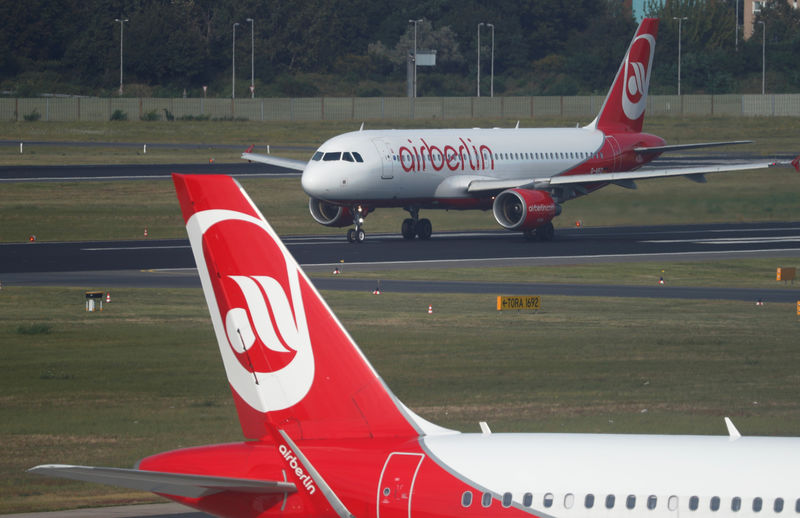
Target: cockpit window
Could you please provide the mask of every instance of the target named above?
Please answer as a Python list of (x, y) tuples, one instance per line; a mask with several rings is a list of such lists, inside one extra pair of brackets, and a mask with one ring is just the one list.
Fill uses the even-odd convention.
[(323, 155), (323, 153), (319, 151), (316, 151), (312, 157), (313, 162), (314, 161), (318, 161), (322, 159)]
[(356, 161), (356, 162), (363, 163), (364, 161), (360, 154), (357, 152), (353, 152), (352, 154)]
[(342, 156), (342, 160), (350, 162), (353, 162), (354, 160), (350, 152), (343, 152)]
[(340, 160), (341, 156), (341, 152), (326, 152), (323, 157), (323, 161), (336, 161)]

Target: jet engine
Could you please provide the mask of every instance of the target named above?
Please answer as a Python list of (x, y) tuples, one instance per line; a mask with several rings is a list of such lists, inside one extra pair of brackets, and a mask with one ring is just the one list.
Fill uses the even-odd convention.
[(551, 196), (545, 191), (522, 189), (517, 188), (504, 191), (497, 195), (493, 204), (493, 213), (497, 222), (506, 229), (516, 231), (527, 231), (535, 229), (548, 223), (561, 212), (561, 207), (555, 203)]
[(312, 197), (309, 200), (309, 210), (315, 221), (325, 226), (334, 227), (343, 227), (353, 225), (353, 216), (349, 208), (332, 204)]

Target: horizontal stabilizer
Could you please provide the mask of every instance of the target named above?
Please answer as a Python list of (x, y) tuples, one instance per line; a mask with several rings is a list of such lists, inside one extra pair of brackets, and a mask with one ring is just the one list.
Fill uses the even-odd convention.
[(303, 171), (307, 163), (306, 161), (296, 160), (287, 158), (277, 157), (269, 155), (257, 154), (246, 151), (242, 153), (241, 158), (248, 161), (262, 163), (296, 171)]
[(278, 494), (293, 493), (297, 491), (295, 484), (289, 482), (246, 479), (150, 471), (131, 469), (52, 464), (33, 467), (27, 472), (43, 475), (118, 486), (136, 490), (194, 498), (199, 498), (226, 491), (266, 494)]
[(714, 142), (703, 143), (683, 144), (668, 145), (649, 147), (642, 147), (634, 148), (634, 152), (641, 154), (648, 154), (684, 150), (685, 150), (732, 145), (749, 144), (754, 141), (744, 140), (746, 141), (736, 141)]

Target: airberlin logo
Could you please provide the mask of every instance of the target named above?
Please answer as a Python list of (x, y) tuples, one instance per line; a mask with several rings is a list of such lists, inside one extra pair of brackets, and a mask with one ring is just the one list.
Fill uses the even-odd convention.
[(281, 455), (287, 462), (289, 466), (293, 471), (302, 485), (312, 496), (316, 491), (316, 487), (312, 478), (310, 475), (306, 473), (298, 459), (292, 450), (282, 443), (279, 447), (279, 451)]
[[(315, 367), (297, 265), (285, 249), (274, 244), (278, 238), (262, 219), (236, 211), (215, 209), (195, 213), (187, 223), (187, 230), (210, 309), (229, 383), (235, 392), (252, 408), (263, 413), (289, 408), (303, 400), (310, 391), (314, 379)], [(215, 240), (203, 241), (206, 233), (217, 224), (225, 224), (223, 232), (236, 235), (242, 246), (261, 241), (264, 248), (274, 247), (284, 258), (274, 263), (272, 275), (231, 275), (213, 282), (209, 270), (205, 250), (215, 251)], [(271, 360), (275, 368), (267, 368)], [(215, 296), (208, 297), (209, 289)], [(220, 265), (225, 268), (235, 265)]]
[(408, 145), (401, 146), (398, 151), (400, 163), (405, 172), (416, 172), (425, 171), (429, 168), (434, 171), (439, 171), (446, 169), (450, 171), (467, 171), (494, 170), (494, 156), (489, 146), (473, 144), (471, 139), (459, 138), (455, 145), (447, 144), (443, 146), (430, 145), (421, 137), (418, 144), (407, 138)]
[(655, 46), (655, 38), (650, 34), (642, 34), (634, 39), (625, 61), (622, 98), (622, 107), (625, 114), (630, 120), (636, 120), (644, 113), (646, 106), (646, 99), (649, 85)]
[(550, 212), (555, 210), (555, 204), (535, 204), (528, 206), (528, 212)]

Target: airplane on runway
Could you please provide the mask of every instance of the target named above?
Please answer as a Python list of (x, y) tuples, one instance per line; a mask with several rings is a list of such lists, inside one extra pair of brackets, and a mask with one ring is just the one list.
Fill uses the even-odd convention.
[(172, 175), (243, 434), (248, 441), (175, 450), (142, 459), (134, 469), (63, 465), (39, 465), (30, 472), (150, 491), (219, 517), (439, 518), (464, 517), (652, 517), (769, 516), (800, 513), (800, 438), (743, 437), (726, 417), (728, 436), (607, 435), (603, 434), (495, 434), (482, 422), (482, 433), (461, 433), (435, 425), (418, 416), (393, 395), (238, 182), (224, 175)]
[[(740, 141), (669, 145), (660, 137), (642, 132), (658, 24), (658, 19), (644, 19), (632, 40), (598, 116), (587, 126), (580, 128), (518, 128), (471, 129), (362, 130), (339, 135), (323, 143), (308, 162), (252, 153), (253, 145), (241, 155), (244, 159), (302, 171), (302, 188), (310, 196), (309, 207), (312, 217), (320, 224), (333, 227), (354, 226), (346, 232), (349, 242), (361, 242), (365, 239), (364, 218), (377, 207), (402, 207), (411, 215), (402, 222), (401, 233), (405, 239), (429, 239), (432, 233), (431, 220), (418, 217), (421, 209), (492, 210), (498, 224), (511, 231), (521, 231), (528, 239), (551, 240), (554, 235), (552, 219), (561, 213), (561, 204), (610, 184), (635, 189), (635, 180), (681, 176), (703, 184), (707, 173), (747, 170), (787, 164), (771, 162), (669, 169), (638, 170), (665, 152), (751, 142)], [(791, 163), (800, 171), (800, 157)]]

